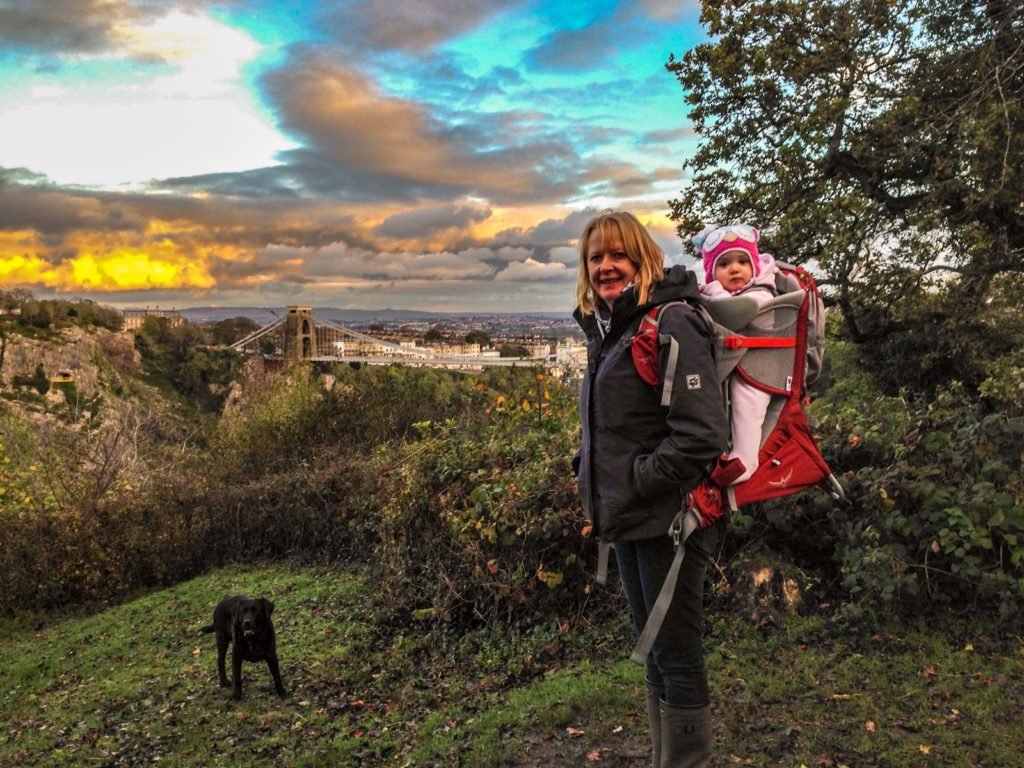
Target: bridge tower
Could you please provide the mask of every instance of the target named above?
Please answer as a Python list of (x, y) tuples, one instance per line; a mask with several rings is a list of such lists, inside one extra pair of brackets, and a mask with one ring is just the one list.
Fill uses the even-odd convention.
[(311, 306), (288, 306), (287, 311), (284, 338), (284, 345), (285, 357), (290, 360), (316, 357), (318, 353), (316, 342), (316, 336)]

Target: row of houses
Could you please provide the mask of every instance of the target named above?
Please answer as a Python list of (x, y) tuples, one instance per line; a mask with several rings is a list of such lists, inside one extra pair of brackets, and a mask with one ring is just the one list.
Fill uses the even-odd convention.
[[(405, 340), (389, 343), (350, 339), (332, 341), (333, 353), (340, 357), (377, 357), (404, 356), (403, 352), (411, 352), (429, 350), (432, 354), (443, 357), (465, 357), (496, 358), (501, 356), (498, 349), (483, 349), (476, 343), (445, 344), (422, 346), (417, 340)], [(526, 350), (528, 359), (548, 361), (552, 360), (558, 364), (575, 365), (586, 360), (586, 346), (569, 341), (561, 341), (553, 348), (549, 343), (541, 343), (520, 345)]]

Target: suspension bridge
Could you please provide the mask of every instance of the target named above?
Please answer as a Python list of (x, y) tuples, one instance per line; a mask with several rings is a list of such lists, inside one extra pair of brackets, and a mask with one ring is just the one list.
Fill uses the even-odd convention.
[[(231, 348), (246, 354), (286, 360), (302, 360), (328, 363), (335, 362), (414, 365), (458, 369), (479, 369), (484, 366), (565, 368), (582, 369), (583, 360), (580, 354), (568, 355), (548, 354), (543, 357), (502, 357), (492, 354), (453, 354), (441, 349), (383, 340), (326, 319), (314, 319), (312, 308), (307, 306), (289, 306), (285, 314), (234, 343)], [(573, 348), (578, 354), (583, 348)]]

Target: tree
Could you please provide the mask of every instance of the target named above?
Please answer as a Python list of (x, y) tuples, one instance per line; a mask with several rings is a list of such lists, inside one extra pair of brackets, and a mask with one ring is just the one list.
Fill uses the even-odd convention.
[(211, 334), (213, 343), (219, 345), (228, 346), (244, 338), (259, 329), (259, 324), (247, 317), (240, 316), (216, 322), (213, 326)]
[(439, 325), (435, 325), (426, 331), (423, 338), (425, 343), (433, 343), (445, 340), (445, 330), (443, 326)]
[(479, 329), (474, 329), (467, 333), (464, 340), (468, 344), (478, 344), (482, 347), (491, 346), (492, 340), (487, 332)]
[(691, 118), (703, 142), (689, 163), (693, 181), (670, 206), (684, 239), (706, 223), (746, 220), (762, 226), (765, 246), (789, 260), (818, 267), (830, 298), (842, 308), (846, 333), (873, 362), (892, 361), (895, 349), (912, 358), (880, 372), (895, 384), (910, 371), (919, 373), (923, 390), (951, 377), (976, 387), (984, 377), (986, 361), (1010, 353), (1024, 331), (1014, 309), (1024, 296), (1024, 11), (1019, 3), (1000, 0), (829, 0), (727, 0), (703, 5), (702, 19), (712, 39), (667, 64), (684, 88)]
[(206, 348), (203, 331), (188, 323), (175, 327), (164, 317), (146, 317), (134, 338), (136, 349), (140, 354), (144, 370), (154, 380), (165, 382), (202, 409), (216, 412), (222, 405), (230, 384), (244, 359), (232, 350)]
[(499, 356), (503, 358), (509, 357), (510, 358), (526, 358), (530, 357), (530, 352), (524, 345), (502, 344), (499, 348)]

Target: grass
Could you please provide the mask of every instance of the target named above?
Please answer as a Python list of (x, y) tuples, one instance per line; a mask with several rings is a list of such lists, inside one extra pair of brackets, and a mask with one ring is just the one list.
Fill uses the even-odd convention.
[[(592, 765), (641, 766), (649, 763), (641, 670), (625, 660), (631, 642), (624, 622), (565, 633), (556, 624), (516, 633), (501, 627), (448, 634), (393, 622), (374, 602), (372, 581), (357, 572), (278, 566), (222, 570), (87, 616), (0, 622), (0, 766), (413, 766)], [(1024, 766), (1024, 728), (1020, 716), (1024, 687), (1024, 646), (1018, 637), (994, 634), (983, 626), (899, 627), (873, 633), (840, 628), (821, 617), (790, 617), (785, 627), (762, 632), (727, 612), (710, 615), (705, 647), (714, 700), (716, 764), (824, 768), (875, 766)], [(273, 599), (283, 678), (292, 695), (278, 700), (264, 665), (244, 664), (244, 698), (235, 703), (217, 686), (213, 637), (196, 633), (220, 597), (240, 591)]]

